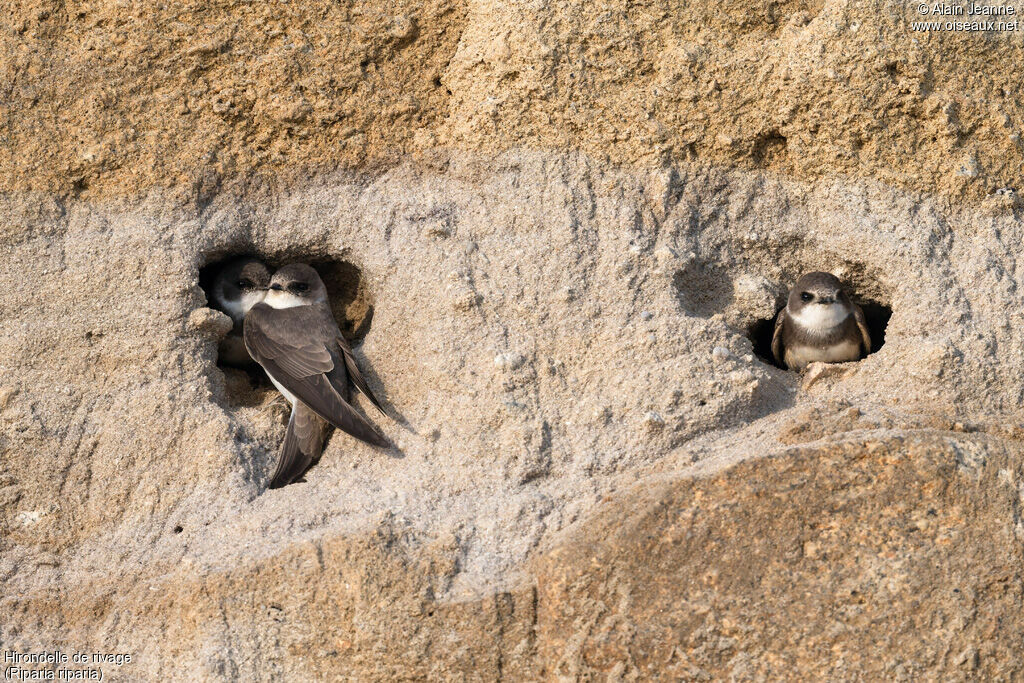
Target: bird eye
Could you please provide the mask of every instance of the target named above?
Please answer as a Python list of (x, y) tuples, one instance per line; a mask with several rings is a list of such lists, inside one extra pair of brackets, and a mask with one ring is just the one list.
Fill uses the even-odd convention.
[(814, 296), (808, 292), (803, 292), (800, 296), (801, 300), (805, 302), (813, 301), (814, 297)]
[(237, 282), (237, 286), (241, 289), (248, 289), (253, 287), (252, 281), (247, 279), (242, 279)]
[(307, 284), (300, 282), (290, 284), (289, 288), (292, 292), (299, 293), (303, 293), (308, 291), (309, 287)]

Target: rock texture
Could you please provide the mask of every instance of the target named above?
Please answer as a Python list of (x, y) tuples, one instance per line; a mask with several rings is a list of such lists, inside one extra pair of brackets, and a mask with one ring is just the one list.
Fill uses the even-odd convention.
[(215, 192), (224, 178), (251, 172), (302, 177), (310, 169), (385, 164), (443, 145), (489, 153), (519, 148), (574, 148), (617, 163), (656, 163), (666, 159), (698, 159), (812, 179), (836, 173), (951, 197), (979, 199), (999, 189), (1021, 189), (1022, 159), (1018, 68), (1024, 55), (1019, 33), (912, 32), (918, 4), (808, 0), (702, 3), (671, 2), (508, 3), (458, 0), (325, 3), (183, 2), (126, 6), (122, 3), (16, 0), (4, 18), (0, 56), (4, 157), (0, 158), (0, 188), (107, 196), (159, 187), (202, 200)]
[[(103, 666), (109, 680), (557, 679), (1019, 678), (1022, 506), (1023, 231), (1017, 196), (1019, 103), (1000, 64), (1019, 63), (1020, 41), (1000, 35), (909, 35), (905, 17), (880, 4), (778, 4), (716, 10), (664, 5), (346, 5), (209, 3), (139, 7), (24, 2), (13, 8), (0, 62), (6, 71), (0, 213), (0, 650), (131, 653), (131, 663)], [(304, 483), (266, 491), (286, 417), (260, 376), (217, 366), (216, 345), (228, 328), (202, 290), (210, 264), (240, 253), (316, 263), (334, 293), (335, 311), (393, 421), (367, 411), (396, 444), (381, 452), (336, 433)], [(767, 325), (801, 271), (832, 270), (876, 315), (877, 351), (861, 362), (792, 374), (760, 359)]]

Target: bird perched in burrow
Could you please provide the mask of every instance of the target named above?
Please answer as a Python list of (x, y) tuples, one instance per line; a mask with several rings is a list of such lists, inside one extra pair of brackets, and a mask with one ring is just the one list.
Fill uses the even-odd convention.
[(385, 447), (390, 445), (388, 440), (349, 403), (349, 380), (382, 414), (386, 414), (361, 374), (351, 350), (339, 329), (330, 308), (326, 288), (316, 271), (307, 264), (290, 264), (273, 273), (265, 299), (251, 308), (244, 321), (244, 340), (249, 353), (263, 368), (273, 383), (291, 404), (291, 414), (275, 472), (270, 481), (270, 488), (280, 487), (297, 480), (320, 456), (328, 424), (374, 446)]
[(271, 279), (270, 271), (264, 263), (253, 257), (240, 257), (227, 262), (219, 269), (214, 277), (210, 293), (212, 306), (228, 315), (233, 323), (233, 328), (221, 341), (218, 348), (218, 358), (221, 363), (234, 367), (243, 368), (253, 365), (253, 360), (245, 347), (243, 336), (244, 317), (253, 306), (263, 300)]
[(844, 291), (838, 278), (827, 272), (812, 272), (801, 276), (789, 294), (786, 306), (779, 313), (776, 319), (772, 343), (772, 353), (777, 363), (793, 370), (801, 370), (812, 362), (845, 362), (858, 360), (871, 351), (871, 339), (862, 309), (851, 301)]

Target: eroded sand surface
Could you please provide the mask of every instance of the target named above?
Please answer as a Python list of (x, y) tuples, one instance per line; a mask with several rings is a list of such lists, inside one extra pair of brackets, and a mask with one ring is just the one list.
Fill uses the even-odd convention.
[[(103, 670), (114, 680), (453, 678), (1011, 678), (1020, 674), (1022, 430), (1024, 278), (1018, 201), (1020, 104), (998, 65), (1020, 59), (1019, 40), (990, 39), (983, 70), (969, 38), (936, 35), (912, 44), (889, 6), (778, 4), (681, 22), (669, 6), (554, 8), (491, 5), (328, 9), (320, 19), (302, 2), (271, 21), (252, 7), (183, 5), (122, 14), (107, 6), (24, 4), (18, 8), (2, 65), (9, 71), (0, 237), (0, 649), (132, 652), (133, 663)], [(205, 266), (239, 252), (330, 267), (359, 362), (395, 420), (366, 412), (397, 445), (381, 452), (336, 432), (304, 484), (265, 491), (286, 418), (273, 393), (215, 364), (219, 317), (208, 310), (199, 275)], [(753, 344), (800, 272), (829, 269), (887, 320), (883, 347), (862, 361), (803, 378), (758, 359)]]

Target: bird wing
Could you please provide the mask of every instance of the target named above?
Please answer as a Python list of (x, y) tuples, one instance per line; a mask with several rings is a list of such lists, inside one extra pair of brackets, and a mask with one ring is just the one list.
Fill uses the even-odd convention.
[(780, 366), (785, 367), (783, 356), (782, 339), (782, 334), (786, 309), (784, 307), (777, 315), (772, 339), (771, 348), (773, 357)]
[(345, 366), (349, 377), (358, 390), (380, 411), (382, 415), (387, 415), (378, 399), (377, 399), (368, 386), (357, 365), (353, 354), (344, 338), (339, 336), (337, 340), (343, 356)]
[(325, 424), (316, 413), (309, 409), (302, 402), (297, 402), (293, 408), (285, 437), (280, 449), (277, 466), (269, 484), (269, 488), (279, 488), (291, 483), (298, 479), (320, 455), (322, 450)]
[(311, 307), (274, 309), (261, 302), (251, 309), (245, 320), (244, 337), (247, 350), (273, 379), (319, 416), (341, 430), (372, 445), (384, 447), (390, 444), (370, 423), (352, 408), (330, 382), (327, 375), (335, 369), (335, 357), (316, 335), (316, 318), (303, 310)]
[(243, 334), (246, 347), (252, 357), (262, 364), (261, 358), (274, 360), (282, 371), (293, 377), (305, 377), (329, 372), (334, 366), (333, 358), (324, 344), (308, 334), (309, 329), (307, 316), (300, 315), (302, 307), (293, 309), (275, 309), (261, 302), (251, 309), (245, 320)]
[(872, 347), (872, 340), (867, 325), (866, 319), (862, 309), (859, 305), (853, 304), (854, 317), (861, 336), (865, 355), (871, 353)]

